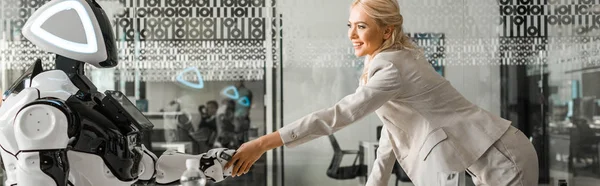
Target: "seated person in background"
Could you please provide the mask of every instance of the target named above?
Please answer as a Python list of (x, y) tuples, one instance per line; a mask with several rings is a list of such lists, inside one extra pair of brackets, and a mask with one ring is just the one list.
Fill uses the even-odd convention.
[(191, 126), (190, 124), (191, 120), (191, 115), (188, 113), (182, 111), (181, 106), (178, 100), (173, 100), (167, 105), (162, 109), (160, 109), (160, 112), (163, 112), (164, 124), (164, 134), (165, 142), (172, 142), (189, 141), (189, 136), (188, 138), (187, 132)]
[(234, 114), (236, 105), (235, 101), (230, 99), (226, 99), (222, 101), (223, 106), (219, 108), (219, 110), (217, 113), (217, 127), (219, 131), (218, 138), (217, 137), (218, 143), (214, 146), (218, 147), (222, 147), (236, 149), (240, 144), (237, 138), (235, 129), (236, 129), (234, 122), (235, 122), (235, 118)]
[(243, 144), (243, 143), (248, 141), (248, 132), (250, 128), (250, 120), (249, 115), (251, 106), (253, 102), (253, 94), (244, 84), (244, 80), (237, 81), (235, 86), (238, 92), (239, 97), (243, 99), (242, 101), (237, 101), (235, 107), (235, 121), (234, 123), (236, 136), (239, 144)]
[(194, 130), (194, 127), (192, 125), (193, 118), (191, 113), (183, 109), (182, 108), (182, 102), (177, 99), (172, 101), (166, 106), (159, 111), (163, 112), (164, 124), (164, 132), (165, 142), (169, 143), (188, 142), (192, 143), (192, 149), (186, 149), (186, 153), (190, 153), (195, 154), (202, 153), (198, 148), (197, 142), (193, 138), (191, 134)]
[(213, 100), (206, 102), (206, 106), (201, 104), (198, 108), (201, 117), (200, 121), (195, 130), (190, 130), (190, 135), (197, 144), (200, 153), (204, 153), (212, 148), (217, 136), (217, 121), (216, 116), (218, 108), (219, 107), (217, 102)]

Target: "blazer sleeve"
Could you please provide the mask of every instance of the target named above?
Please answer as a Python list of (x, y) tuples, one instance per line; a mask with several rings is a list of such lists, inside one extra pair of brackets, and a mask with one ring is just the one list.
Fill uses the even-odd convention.
[(367, 180), (366, 186), (377, 186), (388, 185), (388, 182), (391, 175), (392, 170), (396, 160), (396, 158), (391, 145), (388, 132), (384, 125), (381, 132), (381, 136), (379, 142), (379, 146), (377, 149), (377, 156), (374, 162), (372, 170)]
[(332, 107), (314, 112), (303, 117), (279, 129), (282, 141), (286, 147), (294, 147), (324, 135), (329, 135), (337, 131), (362, 118), (368, 114), (376, 110), (388, 101), (398, 95), (401, 84), (399, 71), (395, 65), (389, 61), (375, 58), (371, 63), (368, 73), (368, 81), (365, 85), (359, 86), (353, 94), (348, 95), (343, 98)]

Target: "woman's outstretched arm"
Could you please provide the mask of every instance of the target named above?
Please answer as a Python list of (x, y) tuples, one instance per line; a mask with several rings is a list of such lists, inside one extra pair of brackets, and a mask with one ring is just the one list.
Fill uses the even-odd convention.
[(284, 145), (291, 148), (322, 136), (329, 135), (351, 124), (376, 110), (391, 99), (400, 95), (402, 82), (397, 68), (392, 62), (375, 58), (372, 62), (369, 68), (369, 80), (365, 85), (361, 86), (353, 93), (343, 98), (333, 106), (329, 108), (320, 110), (307, 115), (281, 128), (276, 132), (264, 136), (252, 141), (246, 143), (239, 148), (231, 161), (225, 167), (234, 166), (232, 171), (233, 175), (237, 176), (247, 172), (254, 162), (265, 152), (271, 149)]

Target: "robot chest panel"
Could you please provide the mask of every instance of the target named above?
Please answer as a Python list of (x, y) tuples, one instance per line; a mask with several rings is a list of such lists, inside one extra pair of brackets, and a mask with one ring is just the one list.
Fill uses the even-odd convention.
[(126, 181), (137, 179), (139, 171), (138, 170), (141, 159), (143, 154), (138, 150), (137, 134), (124, 135), (115, 130), (106, 130), (100, 131), (101, 127), (96, 127), (84, 126), (76, 142), (73, 147), (73, 150), (97, 156), (102, 159), (102, 162), (106, 163), (106, 166), (118, 179)]

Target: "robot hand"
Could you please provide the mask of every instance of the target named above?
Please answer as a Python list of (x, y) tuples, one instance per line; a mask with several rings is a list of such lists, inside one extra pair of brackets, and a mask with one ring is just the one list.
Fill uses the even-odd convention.
[(160, 184), (170, 184), (178, 181), (186, 168), (185, 163), (187, 159), (194, 158), (200, 160), (200, 170), (204, 173), (208, 180), (212, 180), (214, 182), (218, 182), (222, 181), (231, 175), (232, 171), (232, 166), (226, 170), (223, 169), (225, 165), (232, 157), (236, 151), (232, 149), (220, 148), (216, 148), (208, 151), (208, 152), (198, 155), (192, 155), (180, 153), (172, 150), (169, 150), (163, 153), (159, 158), (156, 165), (156, 182)]
[(204, 173), (207, 179), (211, 180), (215, 182), (219, 182), (232, 175), (232, 171), (233, 167), (229, 167), (229, 168), (225, 170), (223, 169), (226, 163), (231, 160), (232, 156), (234, 155), (236, 151), (232, 149), (220, 148), (210, 150), (206, 153), (201, 154), (200, 161), (200, 168)]

